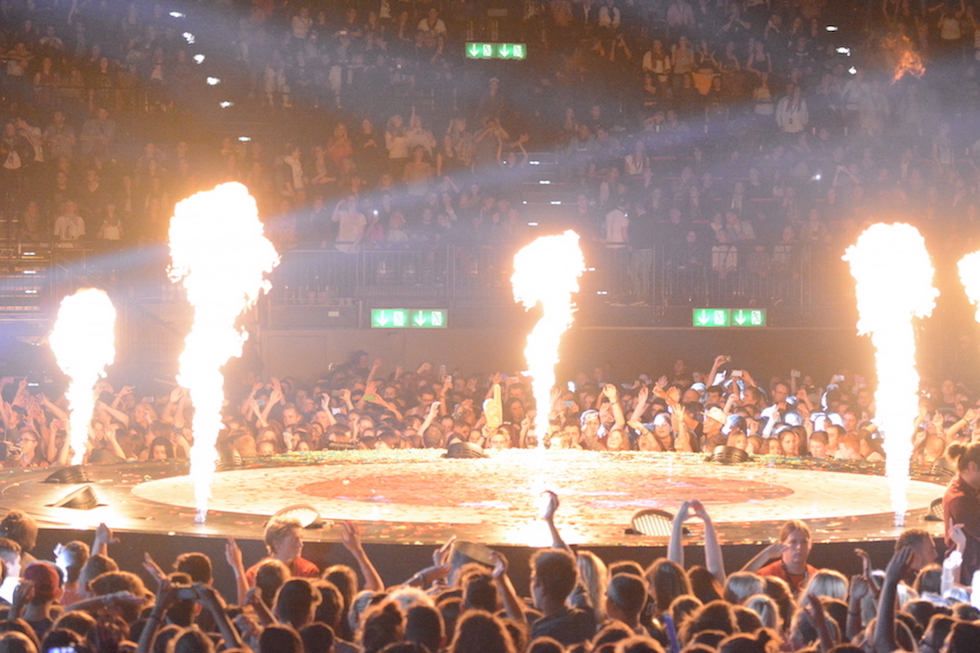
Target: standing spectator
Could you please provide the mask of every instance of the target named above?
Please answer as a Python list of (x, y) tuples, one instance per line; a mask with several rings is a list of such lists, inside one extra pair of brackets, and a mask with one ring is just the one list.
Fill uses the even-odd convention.
[(793, 85), (786, 94), (777, 104), (775, 112), (775, 120), (781, 131), (785, 134), (799, 134), (806, 128), (809, 118), (806, 102), (803, 98), (801, 88), (797, 85)]
[(67, 123), (64, 113), (60, 110), (53, 113), (52, 123), (43, 131), (43, 139), (48, 155), (53, 162), (63, 158), (69, 161), (73, 159), (74, 151), (77, 141), (75, 130)]
[(350, 253), (355, 252), (363, 236), (367, 223), (366, 217), (358, 208), (357, 197), (352, 195), (337, 204), (332, 217), (332, 221), (338, 224), (337, 238), (335, 244), (337, 250)]
[(85, 235), (85, 221), (77, 212), (77, 208), (74, 202), (69, 200), (63, 203), (61, 212), (56, 219), (54, 225), (54, 235), (57, 240), (64, 242), (70, 242), (77, 241)]
[(977, 492), (980, 488), (980, 444), (974, 443), (967, 447), (954, 442), (949, 448), (948, 457), (956, 464), (957, 474), (947, 489), (943, 501), (944, 513), (946, 517), (946, 540), (947, 548), (951, 548), (954, 543), (953, 530), (958, 526), (965, 536), (965, 545), (962, 551), (962, 563), (957, 581), (969, 585), (972, 581), (974, 572), (980, 568), (980, 501), (977, 496)]

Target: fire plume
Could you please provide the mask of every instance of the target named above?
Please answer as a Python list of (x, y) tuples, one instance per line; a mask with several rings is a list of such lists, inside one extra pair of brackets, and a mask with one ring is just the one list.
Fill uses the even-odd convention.
[(54, 328), (48, 340), (61, 370), (70, 379), (65, 395), (69, 405), (68, 436), (70, 445), (73, 451), (72, 464), (81, 464), (85, 453), (89, 424), (92, 419), (95, 407), (94, 388), (98, 381), (105, 376), (106, 368), (115, 361), (115, 336), (116, 310), (108, 296), (103, 290), (88, 287), (62, 299)]
[(176, 205), (169, 232), (171, 259), (170, 278), (183, 284), (194, 314), (192, 327), (179, 360), (178, 383), (189, 391), (194, 408), (192, 427), (194, 440), (191, 450), (191, 475), (194, 480), (198, 523), (205, 521), (216, 457), (215, 443), (222, 426), (221, 410), (224, 399), (222, 368), (230, 358), (240, 356), (247, 335), (236, 324), (240, 316), (255, 304), (260, 294), (271, 287), (266, 277), (279, 262), (279, 256), (271, 242), (265, 237), (254, 200), (242, 184), (226, 183), (187, 198)]
[(548, 430), (552, 388), (555, 384), (555, 367), (559, 361), (559, 349), (562, 335), (572, 324), (575, 307), (571, 296), (579, 291), (579, 279), (585, 267), (583, 254), (579, 245), (579, 235), (570, 229), (561, 234), (540, 237), (520, 250), (514, 257), (514, 272), (511, 279), (515, 301), (522, 303), (527, 311), (540, 303), (543, 314), (528, 337), (525, 352), (528, 370), (532, 378), (532, 393), (537, 408), (534, 423), (534, 429), (540, 447)]
[(969, 301), (977, 307), (975, 318), (980, 323), (980, 251), (965, 255), (959, 262), (958, 267), (961, 282), (964, 287), (966, 293)]
[(938, 292), (933, 285), (934, 270), (922, 236), (916, 228), (907, 224), (878, 224), (871, 225), (846, 252), (844, 260), (848, 262), (856, 284), (856, 297), (859, 316), (857, 327), (859, 334), (869, 334), (875, 350), (877, 385), (875, 395), (876, 421), (883, 437), (886, 454), (886, 469), (896, 526), (903, 525), (907, 505), (906, 492), (908, 485), (914, 423), (917, 416), (919, 376), (915, 366), (916, 348), (913, 319), (928, 317), (932, 312)]

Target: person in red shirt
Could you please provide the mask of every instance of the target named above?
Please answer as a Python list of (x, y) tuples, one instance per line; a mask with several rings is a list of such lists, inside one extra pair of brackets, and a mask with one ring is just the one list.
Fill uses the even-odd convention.
[(275, 518), (266, 525), (264, 538), (269, 555), (248, 569), (246, 573), (246, 577), (250, 586), (254, 586), (256, 574), (262, 563), (270, 559), (276, 559), (287, 565), (293, 577), (306, 578), (318, 578), (320, 572), (318, 567), (313, 563), (301, 557), (303, 546), (303, 528), (301, 522), (294, 518)]
[(798, 594), (818, 569), (807, 563), (811, 547), (811, 533), (807, 524), (799, 520), (789, 520), (781, 528), (778, 541), (767, 547), (744, 566), (743, 571), (752, 571), (761, 575), (781, 578), (789, 584), (794, 594)]

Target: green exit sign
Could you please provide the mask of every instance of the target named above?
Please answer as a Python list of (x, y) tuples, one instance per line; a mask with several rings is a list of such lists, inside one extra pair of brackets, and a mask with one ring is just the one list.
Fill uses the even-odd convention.
[(446, 328), (448, 324), (448, 312), (443, 309), (371, 309), (371, 328)]
[(499, 59), (522, 60), (526, 59), (527, 53), (526, 43), (486, 43), (468, 42), (465, 46), (466, 57), (470, 59)]
[(767, 327), (767, 309), (722, 309), (706, 308), (706, 309), (692, 309), (692, 326), (697, 327)]
[(725, 327), (729, 326), (731, 316), (729, 309), (693, 309), (693, 313), (692, 322), (694, 327)]

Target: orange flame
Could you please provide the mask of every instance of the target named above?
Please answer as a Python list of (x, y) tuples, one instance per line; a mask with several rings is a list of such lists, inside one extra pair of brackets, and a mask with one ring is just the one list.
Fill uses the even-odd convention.
[(266, 277), (279, 262), (279, 256), (271, 242), (265, 236), (255, 202), (244, 185), (236, 183), (226, 183), (183, 200), (176, 205), (169, 232), (171, 259), (170, 278), (184, 285), (188, 300), (194, 309), (194, 321), (179, 361), (178, 383), (189, 391), (194, 409), (192, 424), (194, 440), (191, 450), (191, 475), (194, 480), (198, 523), (205, 522), (212, 478), (216, 460), (215, 442), (222, 425), (221, 410), (224, 397), (222, 368), (230, 358), (240, 356), (247, 333), (237, 325), (239, 317), (257, 301), (259, 295), (271, 287)]

